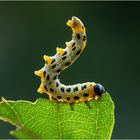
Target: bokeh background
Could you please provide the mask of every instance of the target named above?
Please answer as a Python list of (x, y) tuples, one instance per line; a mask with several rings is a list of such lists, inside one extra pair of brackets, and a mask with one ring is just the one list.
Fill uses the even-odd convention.
[[(39, 95), (36, 91), (40, 83), (40, 79), (33, 74), (34, 70), (38, 70), (44, 65), (44, 61), (42, 57), (45, 54), (54, 56), (56, 47), (65, 47), (65, 41), (71, 41), (71, 30), (64, 24), (74, 15), (80, 18), (84, 23), (87, 29), (87, 33), (88, 39), (87, 46), (84, 52), (76, 62), (62, 73), (60, 77), (62, 83), (69, 84), (73, 84), (91, 81), (100, 82), (110, 94), (115, 104), (115, 114), (116, 120), (112, 138), (140, 138), (140, 61), (140, 2), (0, 2), (0, 96), (10, 100), (19, 100), (21, 99), (33, 101), (40, 97), (45, 98), (49, 97), (46, 95)], [(7, 123), (0, 121), (0, 138), (14, 138), (7, 133), (11, 130), (16, 128)]]

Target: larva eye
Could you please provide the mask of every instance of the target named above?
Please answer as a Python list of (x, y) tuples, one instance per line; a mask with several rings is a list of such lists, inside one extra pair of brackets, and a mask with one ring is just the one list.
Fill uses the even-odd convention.
[(101, 96), (104, 92), (105, 94), (105, 90), (104, 87), (100, 84), (96, 84), (94, 87), (94, 92), (99, 96)]

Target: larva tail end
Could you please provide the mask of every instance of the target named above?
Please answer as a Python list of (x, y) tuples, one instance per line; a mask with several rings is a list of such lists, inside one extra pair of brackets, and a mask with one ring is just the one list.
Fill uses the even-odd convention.
[(66, 22), (67, 26), (72, 27), (73, 23), (72, 20), (68, 20), (67, 24)]
[(74, 16), (73, 16), (71, 20), (68, 20), (67, 24), (66, 22), (67, 26), (71, 27), (73, 31), (76, 31), (85, 32), (85, 29), (83, 24), (80, 19)]
[(48, 56), (44, 55), (43, 57), (45, 61), (46, 62), (48, 63), (46, 64), (50, 64), (52, 62), (52, 58)]

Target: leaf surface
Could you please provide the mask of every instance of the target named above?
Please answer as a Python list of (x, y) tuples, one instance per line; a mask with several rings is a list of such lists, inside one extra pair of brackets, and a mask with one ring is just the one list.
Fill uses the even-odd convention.
[(91, 101), (87, 103), (82, 103), (82, 102), (71, 105), (66, 103), (59, 103), (51, 102), (47, 99), (43, 99), (41, 98), (37, 99), (34, 103), (27, 101), (22, 100), (16, 101), (5, 100), (4, 97), (0, 103), (0, 119), (9, 123), (16, 126), (18, 128), (9, 133), (17, 138), (27, 138), (34, 139), (32, 138), (41, 139), (45, 138), (48, 139), (110, 139), (111, 137), (114, 124), (114, 104), (111, 98), (107, 92), (101, 98), (96, 101)]

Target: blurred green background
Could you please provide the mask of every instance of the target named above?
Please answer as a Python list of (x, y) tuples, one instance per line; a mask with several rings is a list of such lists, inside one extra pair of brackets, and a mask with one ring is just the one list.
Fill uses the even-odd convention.
[[(140, 33), (140, 2), (0, 2), (0, 79), (0, 95), (7, 99), (14, 100), (19, 100), (21, 99), (33, 101), (40, 97), (47, 98), (47, 95), (39, 95), (36, 91), (40, 83), (40, 79), (33, 74), (33, 71), (39, 69), (44, 65), (44, 61), (42, 57), (45, 54), (54, 56), (56, 47), (65, 47), (65, 41), (71, 41), (71, 30), (64, 24), (74, 15), (80, 18), (84, 23), (87, 30), (87, 34), (88, 40), (86, 49), (79, 59), (69, 68), (62, 73), (60, 77), (62, 83), (69, 84), (75, 84), (90, 81), (100, 82), (106, 89), (109, 92), (115, 103), (115, 112), (116, 120), (112, 138), (140, 138), (140, 88)], [(14, 138), (7, 133), (11, 130), (16, 128), (7, 123), (0, 121), (0, 138)]]

